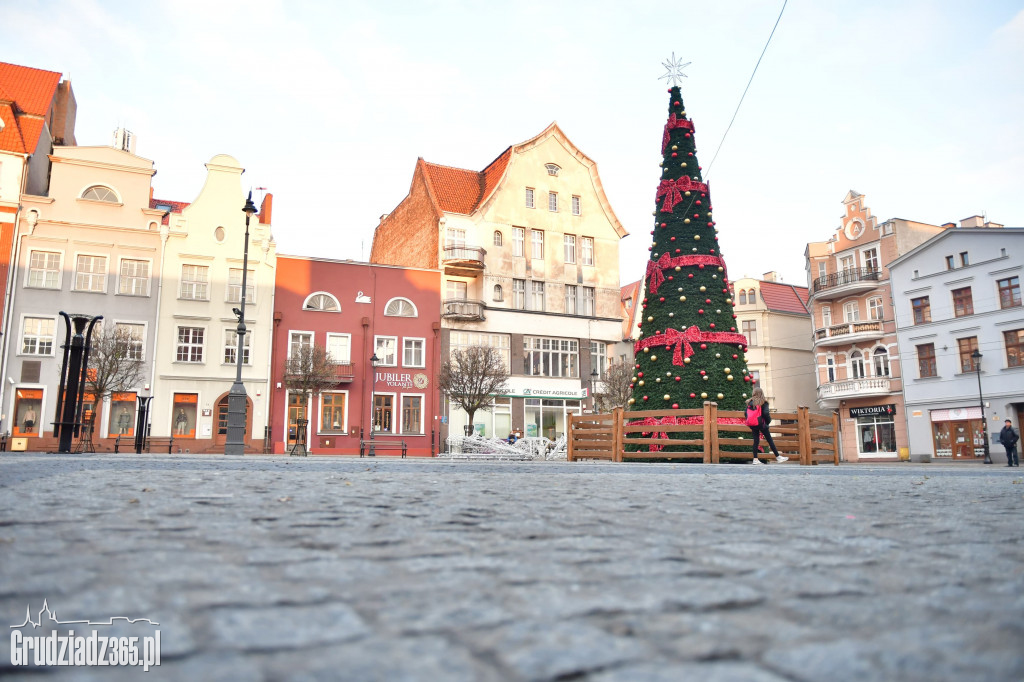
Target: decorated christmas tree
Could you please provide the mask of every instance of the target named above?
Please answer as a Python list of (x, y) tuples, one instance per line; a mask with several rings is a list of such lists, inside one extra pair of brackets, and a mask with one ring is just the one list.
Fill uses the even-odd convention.
[(667, 63), (673, 82), (669, 92), (668, 118), (662, 138), (662, 175), (657, 189), (650, 259), (646, 272), (646, 298), (642, 301), (641, 335), (635, 346), (635, 368), (629, 410), (658, 411), (701, 407), (706, 400), (717, 402), (720, 410), (741, 410), (752, 391), (752, 380), (745, 363), (746, 338), (737, 332), (725, 261), (720, 251), (709, 186), (704, 181), (696, 153), (693, 122), (688, 118), (676, 80), (682, 75), (674, 59)]

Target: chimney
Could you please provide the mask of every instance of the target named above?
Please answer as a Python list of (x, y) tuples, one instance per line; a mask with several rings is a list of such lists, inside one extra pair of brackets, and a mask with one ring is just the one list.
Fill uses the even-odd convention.
[(113, 147), (135, 155), (135, 135), (130, 131), (119, 127), (114, 131), (112, 145)]
[(777, 271), (770, 271), (763, 274), (763, 281), (770, 282), (778, 282), (782, 280)]
[(960, 226), (964, 228), (973, 228), (984, 227), (985, 222), (983, 217), (979, 215), (974, 215), (960, 221)]
[(259, 216), (259, 222), (262, 224), (271, 224), (272, 208), (272, 193), (267, 193), (262, 201)]
[(59, 83), (56, 93), (51, 121), (51, 131), (55, 145), (75, 146), (77, 143), (74, 134), (77, 110), (77, 105), (70, 80), (65, 79)]

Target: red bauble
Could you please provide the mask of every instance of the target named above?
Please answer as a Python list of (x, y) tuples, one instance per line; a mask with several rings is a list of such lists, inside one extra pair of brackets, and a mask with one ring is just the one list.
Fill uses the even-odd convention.
[(695, 218), (699, 218), (699, 214), (694, 214), (693, 217)]
[(702, 350), (707, 348), (707, 345), (703, 343), (699, 345)]
[(674, 101), (673, 104), (673, 106), (678, 106), (680, 105), (680, 101)]
[(706, 375), (706, 371), (704, 370), (700, 370), (700, 375), (702, 376)]
[(681, 381), (681, 377), (680, 376), (676, 376), (674, 380), (678, 382)]
[(694, 155), (692, 154), (694, 153), (690, 152), (687, 154), (691, 157)]
[(732, 359), (738, 359), (738, 355), (737, 354), (733, 354), (732, 357)]
[(675, 253), (681, 253), (681, 249), (677, 248), (676, 250), (675, 248)]
[(703, 270), (705, 268), (704, 264), (699, 264), (699, 269)]
[(695, 398), (696, 396), (696, 394), (691, 392), (690, 397), (691, 398)]
[(667, 275), (667, 280), (672, 281), (674, 280), (674, 276), (670, 275), (668, 277)]
[(666, 228), (667, 226), (667, 224), (663, 222), (663, 223), (660, 224), (661, 229), (662, 228)]
[(659, 302), (664, 302), (665, 300), (665, 298), (664, 297), (660, 297), (659, 300)]
[(648, 396), (643, 396), (642, 400), (645, 401), (649, 400), (648, 399)]
[(672, 158), (676, 158), (677, 157), (677, 153), (675, 152), (674, 151), (671, 155)]
[(706, 299), (705, 303), (710, 304), (711, 302), (711, 300), (710, 299)]
[[(644, 375), (643, 372), (638, 372), (637, 374), (639, 378), (643, 378)], [(636, 366), (639, 367), (639, 365)]]
[(715, 328), (715, 323), (712, 323), (708, 326), (710, 326), (710, 328)]
[(699, 309), (698, 312), (699, 314), (703, 314), (704, 312), (704, 310), (703, 309)]
[(672, 408), (674, 409), (678, 409), (679, 407), (678, 403), (673, 403)]
[(694, 277), (693, 273), (689, 273), (687, 277), (692, 279)]
[(676, 237), (674, 236), (672, 237), (670, 237), (670, 241), (674, 242), (676, 239)]
[(701, 201), (700, 200), (696, 200), (695, 204), (697, 205), (701, 205)]

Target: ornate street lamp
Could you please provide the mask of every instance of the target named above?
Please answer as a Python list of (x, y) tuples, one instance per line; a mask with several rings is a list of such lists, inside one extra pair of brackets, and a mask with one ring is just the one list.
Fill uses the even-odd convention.
[(595, 389), (596, 383), (599, 379), (599, 375), (595, 367), (590, 374), (590, 386), (591, 400), (592, 404), (591, 411), (596, 414), (596, 402)]
[(251, 189), (242, 212), (246, 215), (240, 304), (240, 308), (232, 308), (238, 319), (237, 329), (236, 377), (228, 395), (228, 422), (225, 446), (225, 455), (244, 455), (246, 435), (247, 394), (242, 379), (242, 370), (244, 343), (244, 337), (246, 333), (245, 318), (249, 232), (250, 218), (258, 211), (252, 201)]
[(976, 348), (971, 355), (976, 371), (978, 380), (979, 400), (979, 404), (981, 411), (981, 418), (982, 422), (981, 426), (984, 452), (984, 464), (992, 464), (992, 460), (990, 454), (987, 426), (987, 420), (985, 416), (985, 406), (983, 398), (980, 374), (981, 368), (981, 360), (983, 356)]
[(370, 386), (371, 390), (370, 413), (370, 443), (368, 456), (375, 457), (375, 445), (374, 440), (376, 428), (375, 423), (375, 372), (379, 359), (374, 352), (370, 359), (372, 369), (371, 374)]

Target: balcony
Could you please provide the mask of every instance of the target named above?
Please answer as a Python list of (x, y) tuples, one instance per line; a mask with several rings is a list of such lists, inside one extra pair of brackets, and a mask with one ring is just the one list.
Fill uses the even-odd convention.
[(484, 259), (486, 252), (483, 248), (470, 246), (445, 246), (442, 261), (444, 269), (446, 275), (465, 277), (475, 277), (484, 271)]
[(812, 292), (813, 297), (818, 300), (831, 300), (869, 291), (877, 287), (881, 277), (880, 271), (875, 268), (851, 268), (818, 278), (813, 281)]
[(874, 377), (831, 382), (818, 386), (817, 393), (819, 403), (824, 403), (846, 399), (887, 395), (891, 392), (890, 385), (891, 379), (884, 377)]
[[(353, 364), (349, 363), (334, 363), (334, 379), (335, 383), (347, 383), (353, 381), (355, 372)], [(301, 379), (300, 375), (285, 373), (285, 380)]]
[(882, 338), (885, 334), (883, 321), (872, 321), (868, 322), (854, 322), (842, 324), (816, 330), (814, 334), (813, 342), (815, 346), (832, 346), (856, 343)]
[(473, 321), (480, 321), (485, 319), (484, 312), (484, 303), (481, 301), (462, 299), (447, 299), (442, 302), (442, 317), (458, 320)]

